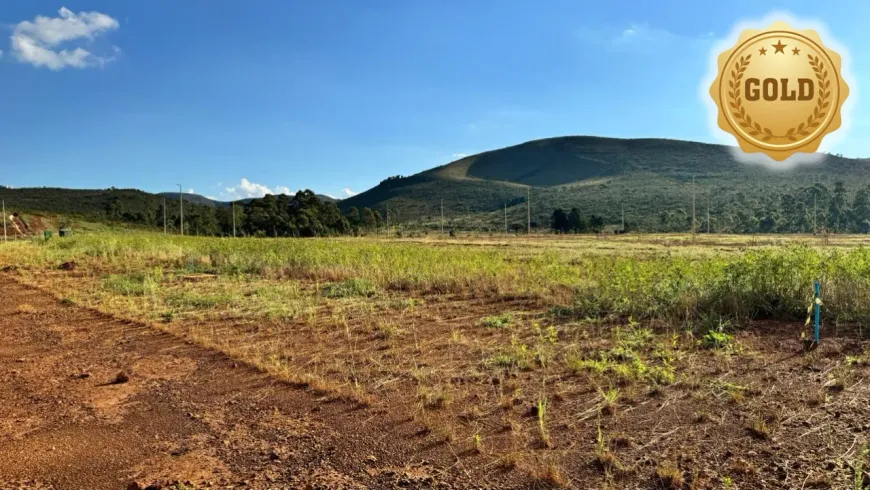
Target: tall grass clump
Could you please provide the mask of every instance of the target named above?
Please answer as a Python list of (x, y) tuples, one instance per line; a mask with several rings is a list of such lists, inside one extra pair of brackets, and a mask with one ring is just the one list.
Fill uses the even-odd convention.
[(640, 259), (628, 257), (597, 258), (598, 264), (589, 267), (590, 284), (578, 295), (574, 309), (575, 313), (588, 316), (616, 315), (683, 321), (713, 314), (739, 321), (761, 318), (784, 320), (800, 319), (804, 316), (812, 298), (814, 281), (821, 280), (825, 315), (838, 321), (870, 322), (870, 250), (863, 247), (849, 250), (827, 250), (797, 245), (788, 247), (759, 249), (721, 257), (690, 258), (675, 256)]

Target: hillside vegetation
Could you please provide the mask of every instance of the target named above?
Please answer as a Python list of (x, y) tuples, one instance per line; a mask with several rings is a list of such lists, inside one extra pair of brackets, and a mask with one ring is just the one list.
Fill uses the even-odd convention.
[[(312, 236), (346, 234), (364, 225), (374, 229), (380, 224), (379, 217), (370, 211), (366, 214), (343, 216), (334, 200), (325, 200), (308, 189), (292, 195), (267, 196), (257, 199), (238, 200), (234, 209), (230, 204), (216, 201), (194, 194), (184, 193), (184, 231), (186, 235), (225, 236)], [(178, 195), (167, 193), (156, 195), (133, 189), (82, 190), (53, 188), (34, 188), (14, 189), (0, 186), (0, 196), (5, 202), (8, 216), (14, 215), (26, 225), (27, 221), (21, 218), (27, 214), (43, 216), (54, 215), (53, 226), (86, 223), (102, 223), (112, 225), (132, 225), (139, 228), (163, 230), (165, 213), (165, 231), (175, 234), (181, 233), (181, 208)], [(26, 234), (39, 234), (43, 226), (21, 231)]]
[(369, 207), (396, 222), (438, 224), (442, 199), (449, 227), (503, 229), (505, 205), (509, 226), (526, 227), (526, 195), (531, 194), (533, 227), (549, 227), (554, 208), (577, 209), (585, 216), (602, 215), (609, 225), (621, 224), (623, 208), (628, 227), (648, 231), (686, 231), (691, 228), (692, 177), (695, 181), (697, 228), (706, 231), (708, 207), (712, 232), (808, 232), (821, 229), (860, 232), (870, 228), (870, 213), (866, 202), (870, 171), (867, 160), (828, 155), (822, 164), (781, 171), (740, 163), (732, 158), (728, 147), (695, 142), (655, 139), (619, 139), (577, 136), (540, 140), (475, 155), (408, 177), (390, 177), (371, 190), (340, 202), (342, 209)]
[[(585, 231), (621, 228), (624, 216), (626, 231), (663, 232), (685, 232), (691, 230), (693, 196), (697, 231), (719, 233), (808, 233), (812, 232), (867, 233), (870, 229), (870, 161), (830, 155), (820, 164), (780, 172), (735, 161), (726, 146), (674, 140), (583, 137), (562, 137), (535, 141), (471, 156), (415, 175), (389, 177), (370, 190), (336, 203), (345, 219), (339, 219), (333, 200), (307, 190), (303, 200), (282, 196), (236, 201), (236, 229), (239, 234), (277, 236), (306, 236), (393, 231), (429, 231), (440, 229), (442, 204), (447, 229), (502, 232), (506, 226), (516, 231), (526, 230), (529, 197), (532, 227), (539, 231), (555, 228)], [(81, 216), (91, 219), (163, 228), (163, 201), (166, 200), (167, 228), (175, 232), (181, 227), (177, 193), (151, 194), (133, 189), (81, 190), (46, 188), (13, 189), (0, 187), (0, 195), (13, 212), (37, 212)], [(228, 204), (192, 194), (185, 194), (185, 227), (188, 234), (229, 235), (233, 233), (233, 216)], [(564, 215), (576, 218), (572, 222), (589, 226), (555, 226), (554, 219)]]

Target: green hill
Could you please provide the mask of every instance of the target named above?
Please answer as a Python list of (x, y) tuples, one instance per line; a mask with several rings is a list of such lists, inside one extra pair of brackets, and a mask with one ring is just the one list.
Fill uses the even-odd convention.
[(65, 214), (87, 216), (106, 216), (114, 202), (115, 209), (119, 206), (122, 213), (139, 214), (156, 213), (162, 202), (162, 198), (136, 189), (97, 189), (89, 190), (40, 187), (28, 188), (12, 188), (0, 186), (0, 198), (6, 201), (6, 205), (8, 209), (32, 212), (41, 212), (53, 214)]
[[(201, 195), (189, 193), (183, 193), (183, 199), (187, 202), (213, 207), (225, 207), (230, 206), (232, 202), (217, 201)], [(179, 200), (179, 192), (163, 192), (156, 194), (162, 198), (176, 202)]]
[[(829, 155), (822, 164), (783, 171), (741, 163), (732, 158), (727, 146), (675, 140), (653, 139), (622, 139), (575, 136), (539, 140), (475, 155), (412, 176), (388, 178), (370, 190), (340, 202), (342, 209), (370, 207), (384, 214), (389, 210), (393, 222), (438, 223), (442, 199), (451, 226), (501, 229), (504, 225), (504, 209), (506, 205), (509, 225), (526, 226), (526, 194), (531, 193), (532, 219), (541, 226), (547, 226), (554, 208), (579, 208), (583, 215), (602, 215), (609, 224), (621, 223), (623, 208), (630, 227), (653, 231), (681, 231), (690, 229), (693, 175), (695, 179), (697, 227), (706, 229), (708, 202), (712, 231), (812, 231), (813, 213), (818, 227), (859, 231), (870, 214), (864, 215), (857, 191), (870, 186), (870, 161)], [(846, 184), (837, 190), (837, 181)]]
[[(253, 198), (246, 198), (233, 201), (218, 201), (205, 196), (189, 193), (183, 193), (183, 197), (185, 201), (206, 206), (220, 208), (230, 207), (234, 201), (237, 205), (243, 205), (255, 199)], [(177, 201), (179, 197), (178, 192), (163, 192), (156, 194), (160, 197)], [(330, 196), (319, 194), (315, 194), (321, 201), (332, 202), (338, 202), (339, 200)]]

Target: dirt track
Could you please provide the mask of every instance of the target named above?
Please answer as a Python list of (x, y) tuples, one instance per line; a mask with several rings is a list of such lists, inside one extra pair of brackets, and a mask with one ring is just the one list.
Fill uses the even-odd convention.
[[(197, 487), (230, 488), (386, 488), (396, 487), (463, 488), (471, 486), (449, 456), (438, 457), (413, 423), (401, 415), (329, 400), (274, 380), (231, 359), (143, 325), (125, 322), (71, 305), (0, 275), (0, 417), (0, 488), (123, 489), (132, 482), (169, 484), (188, 481)], [(113, 383), (120, 371), (129, 374), (129, 382)], [(433, 462), (422, 461), (421, 453)]]

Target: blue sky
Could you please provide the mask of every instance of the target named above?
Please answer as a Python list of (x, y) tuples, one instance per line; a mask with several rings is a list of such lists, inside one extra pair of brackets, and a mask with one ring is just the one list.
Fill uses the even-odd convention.
[[(698, 88), (707, 74), (713, 42), (729, 34), (734, 23), (780, 10), (825, 23), (838, 42), (849, 49), (855, 81), (870, 80), (870, 61), (861, 48), (870, 44), (870, 2), (755, 2), (625, 1), (583, 2), (575, 0), (512, 1), (504, 0), (263, 0), (50, 1), (32, 0), (0, 3), (0, 184), (16, 186), (57, 186), (81, 188), (133, 187), (155, 192), (177, 189), (176, 184), (219, 199), (306, 188), (344, 198), (345, 189), (360, 192), (395, 174), (409, 175), (469, 154), (544, 137), (573, 134), (715, 141)], [(848, 135), (830, 150), (850, 156), (870, 156), (870, 141), (860, 136), (870, 128), (866, 101), (857, 98)]]

